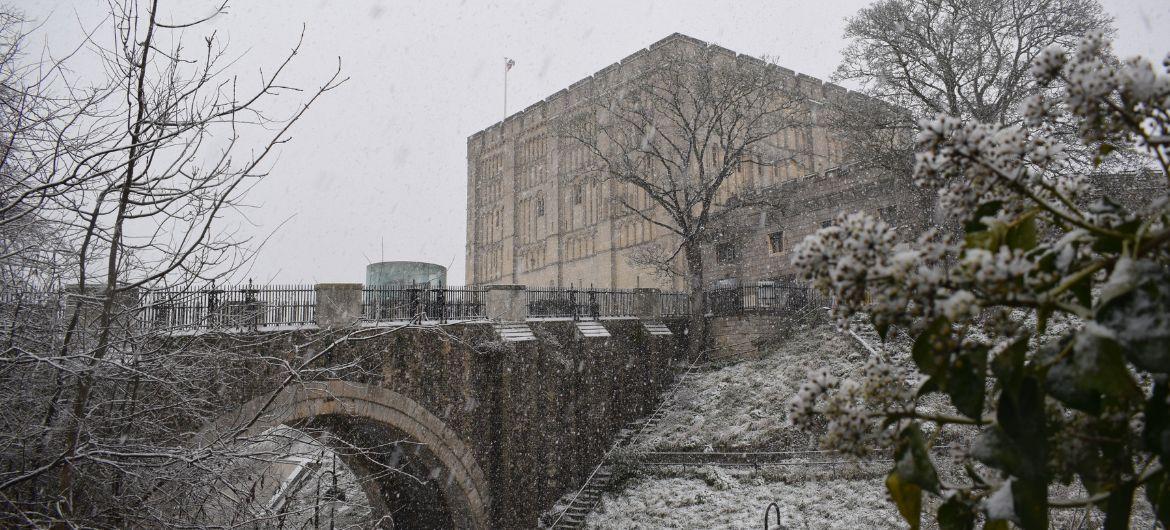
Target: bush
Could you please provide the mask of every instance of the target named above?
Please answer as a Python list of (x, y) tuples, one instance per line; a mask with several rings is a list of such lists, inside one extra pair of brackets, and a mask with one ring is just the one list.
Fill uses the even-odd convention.
[[(1036, 91), (1022, 106), (1023, 123), (1005, 125), (971, 122), (945, 116), (922, 122), (914, 177), (918, 185), (938, 191), (940, 207), (961, 230), (962, 236), (931, 230), (910, 244), (895, 244), (894, 229), (864, 213), (845, 215), (799, 244), (793, 261), (816, 285), (836, 297), (838, 319), (866, 311), (883, 340), (893, 326), (913, 335), (912, 357), (920, 379), (875, 359), (858, 380), (815, 374), (790, 403), (792, 421), (806, 426), (819, 415), (829, 419), (827, 445), (858, 454), (878, 446), (893, 453), (894, 465), (885, 481), (893, 501), (912, 527), (919, 526), (923, 490), (942, 499), (935, 515), (941, 528), (972, 528), (981, 516), (989, 527), (1006, 528), (1006, 520), (1025, 528), (1046, 528), (1051, 508), (1096, 506), (1106, 513), (1105, 528), (1126, 528), (1137, 492), (1144, 490), (1159, 522), (1170, 525), (1170, 484), (1165, 467), (1170, 453), (1170, 252), (1170, 198), (1165, 180), (1170, 170), (1170, 56), (1157, 69), (1144, 58), (1118, 62), (1100, 34), (1089, 34), (1072, 52), (1050, 47), (1033, 63)], [(1130, 210), (1107, 196), (1094, 199), (1088, 176), (1121, 152), (1142, 154), (1144, 166), (1161, 170), (1162, 186), (1146, 205)], [(978, 428), (959, 455), (967, 477), (953, 483), (941, 480), (926, 450), (942, 432)], [(1050, 485), (1080, 483), (1088, 493), (1080, 498), (1050, 498)], [(923, 397), (937, 393), (949, 398), (950, 407), (923, 407)], [(1096, 156), (1085, 163), (1068, 154), (1086, 148)], [(1075, 141), (1061, 138), (1071, 124)]]

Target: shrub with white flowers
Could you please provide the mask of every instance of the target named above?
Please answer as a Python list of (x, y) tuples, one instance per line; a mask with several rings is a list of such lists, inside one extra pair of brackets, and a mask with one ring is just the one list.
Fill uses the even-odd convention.
[[(892, 498), (912, 528), (920, 524), (923, 491), (940, 498), (936, 516), (940, 528), (1007, 527), (1008, 521), (1026, 529), (1047, 527), (1051, 509), (1096, 507), (1104, 512), (1106, 528), (1127, 528), (1135, 502), (1148, 502), (1161, 525), (1170, 525), (1170, 400), (1170, 95), (1170, 56), (1157, 68), (1145, 59), (1114, 60), (1107, 40), (1091, 33), (1071, 52), (1053, 47), (1038, 56), (1032, 69), (1038, 94), (1024, 100), (1019, 125), (976, 123), (945, 116), (922, 122), (914, 177), (917, 185), (938, 191), (940, 207), (961, 230), (932, 230), (911, 243), (899, 243), (891, 226), (864, 213), (845, 214), (798, 245), (793, 261), (809, 280), (836, 298), (835, 314), (842, 324), (856, 314), (868, 315), (883, 341), (893, 326), (913, 337), (911, 356), (919, 376), (910, 377), (882, 362), (871, 362), (856, 381), (816, 372), (790, 403), (790, 420), (801, 426), (820, 416), (829, 427), (823, 443), (851, 454), (890, 449), (895, 461), (886, 483)], [(1128, 209), (1107, 196), (1096, 197), (1086, 176), (1120, 149), (1146, 154), (1148, 169), (1161, 172), (1161, 188)], [(963, 438), (954, 452), (966, 473), (963, 480), (942, 480), (927, 450), (945, 433), (976, 428), (979, 434)], [(1093, 167), (1073, 159), (1055, 131), (1065, 123), (1075, 124), (1079, 142), (1098, 154)], [(1060, 498), (1050, 491), (1055, 483), (1083, 489), (1083, 494)], [(924, 396), (944, 395), (944, 408), (921, 406)]]

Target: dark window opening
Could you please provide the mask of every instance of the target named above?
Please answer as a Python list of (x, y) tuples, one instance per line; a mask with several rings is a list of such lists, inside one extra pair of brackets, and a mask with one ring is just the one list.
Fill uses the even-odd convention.
[(737, 261), (739, 256), (739, 250), (737, 245), (732, 242), (722, 242), (716, 244), (716, 261), (722, 264), (728, 264)]
[(783, 252), (783, 231), (777, 231), (771, 233), (768, 238), (769, 249), (772, 254)]

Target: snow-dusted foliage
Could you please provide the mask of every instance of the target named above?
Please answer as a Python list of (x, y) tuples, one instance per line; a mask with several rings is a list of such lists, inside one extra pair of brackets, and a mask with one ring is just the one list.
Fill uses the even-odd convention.
[[(1147, 166), (1170, 176), (1170, 56), (1157, 68), (1144, 58), (1116, 61), (1101, 33), (1090, 33), (1071, 51), (1050, 47), (1034, 60), (1035, 94), (1021, 105), (1022, 124), (982, 123), (943, 115), (922, 122), (914, 176), (918, 185), (938, 192), (939, 206), (955, 228), (928, 232), (914, 242), (898, 244), (890, 227), (864, 213), (845, 215), (799, 244), (793, 260), (808, 278), (835, 297), (840, 322), (865, 311), (882, 337), (894, 326), (915, 337), (911, 355), (922, 380), (913, 388), (900, 387), (898, 381), (917, 380), (875, 361), (854, 378), (837, 379), (815, 371), (789, 404), (793, 421), (806, 426), (828, 421), (827, 444), (853, 454), (880, 448), (892, 451), (895, 463), (885, 483), (902, 516), (913, 526), (920, 525), (923, 489), (942, 501), (936, 513), (940, 527), (971, 529), (980, 518), (994, 525), (1009, 521), (1025, 528), (1046, 528), (1053, 509), (1096, 506), (1106, 513), (1105, 527), (1126, 527), (1137, 496), (1143, 492), (1164, 525), (1170, 520), (1170, 483), (1165, 466), (1170, 454), (1170, 248), (1170, 203), (1167, 185), (1141, 205), (1127, 209), (1108, 197), (1093, 198), (1087, 176), (1117, 151), (1144, 153)], [(969, 471), (961, 480), (940, 479), (927, 449), (948, 432), (974, 427), (980, 431), (955, 452)], [(1054, 485), (1080, 483), (1086, 491), (1071, 498), (1054, 498)], [(1057, 132), (1062, 124), (1075, 124), (1079, 146), (1065, 145)], [(1086, 147), (1098, 154), (1091, 166), (1064, 153)], [(933, 394), (947, 396), (948, 408), (922, 407), (922, 399)], [(1054, 335), (1047, 327), (1058, 320), (1064, 327)]]

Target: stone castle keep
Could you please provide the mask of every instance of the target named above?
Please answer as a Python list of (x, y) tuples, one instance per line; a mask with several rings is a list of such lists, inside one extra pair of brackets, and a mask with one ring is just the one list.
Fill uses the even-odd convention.
[[(614, 201), (615, 197), (636, 189), (623, 183), (599, 180), (586, 174), (589, 153), (578, 141), (557, 136), (554, 129), (559, 119), (584, 109), (587, 95), (613, 88), (622, 80), (621, 71), (643, 69), (658, 53), (690, 47), (708, 54), (760, 62), (718, 46), (676, 33), (469, 137), (467, 150), (468, 168), (466, 284), (522, 284), (534, 287), (595, 286), (599, 288), (655, 287), (675, 291), (684, 289), (682, 278), (666, 279), (630, 262), (635, 252), (649, 245), (674, 248), (674, 236)], [(789, 253), (793, 245), (843, 211), (867, 210), (896, 225), (920, 225), (930, 218), (931, 201), (912, 191), (909, 182), (842, 167), (841, 145), (823, 125), (816, 124), (798, 131), (786, 131), (769, 142), (793, 153), (790, 160), (770, 166), (746, 164), (720, 188), (720, 202), (726, 202), (743, 189), (757, 190), (769, 198), (768, 207), (741, 208), (724, 227), (714, 227), (717, 243), (706, 248), (704, 277), (711, 283), (778, 279), (790, 274)], [(827, 102), (860, 96), (841, 87), (771, 64), (805, 94), (813, 116)], [(681, 254), (674, 267), (685, 270)], [(646, 207), (654, 206), (639, 190)], [(655, 209), (654, 219), (662, 218), (663, 212)]]

